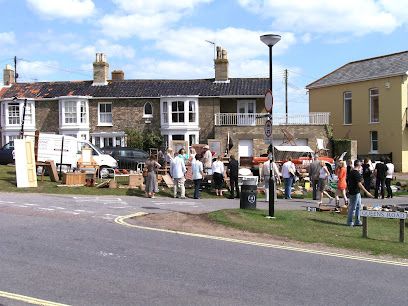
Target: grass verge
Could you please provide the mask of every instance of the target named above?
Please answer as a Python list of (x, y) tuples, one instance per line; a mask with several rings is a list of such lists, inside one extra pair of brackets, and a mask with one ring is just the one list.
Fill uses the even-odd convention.
[(226, 226), (246, 231), (257, 233), (264, 233), (277, 238), (281, 238), (308, 243), (314, 243), (323, 244), (331, 247), (362, 251), (374, 255), (390, 255), (402, 258), (408, 258), (408, 243), (399, 243), (399, 220), (391, 219), (368, 218), (368, 239), (362, 238), (362, 227), (350, 227), (346, 226), (346, 216), (333, 213), (312, 212), (300, 211), (280, 211), (276, 213), (276, 219), (272, 220), (264, 218), (268, 213), (263, 210), (246, 210), (234, 209), (232, 210), (223, 210), (212, 212), (208, 214), (209, 219)]

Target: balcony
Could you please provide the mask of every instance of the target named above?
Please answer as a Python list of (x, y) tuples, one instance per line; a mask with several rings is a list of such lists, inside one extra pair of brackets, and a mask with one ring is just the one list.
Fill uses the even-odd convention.
[[(215, 116), (215, 126), (263, 126), (267, 120), (266, 113), (216, 113)], [(292, 114), (287, 116), (279, 114), (273, 116), (273, 125), (281, 126), (284, 125), (325, 125), (329, 124), (330, 113), (326, 112), (314, 112), (316, 113), (300, 114)]]

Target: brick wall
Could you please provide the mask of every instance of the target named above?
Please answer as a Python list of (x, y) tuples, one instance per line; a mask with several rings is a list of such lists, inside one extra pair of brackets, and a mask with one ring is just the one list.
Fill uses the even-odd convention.
[(39, 101), (36, 101), (35, 104), (36, 128), (37, 129), (42, 132), (55, 133), (59, 134), (59, 104), (58, 100), (43, 100)]
[[(231, 154), (238, 156), (238, 148), (239, 140), (253, 140), (253, 144), (254, 156), (258, 156), (265, 153), (268, 147), (268, 145), (264, 143), (264, 126), (215, 126), (215, 139), (220, 140), (223, 151), (227, 146), (228, 131), (234, 147), (231, 150)], [(327, 148), (328, 144), (328, 140), (325, 127), (321, 125), (300, 125), (292, 126), (288, 125), (283, 127), (296, 138), (303, 139), (307, 139), (309, 147), (313, 150), (316, 150), (316, 138), (323, 138)], [(284, 138), (279, 126), (274, 126), (273, 133), (274, 139), (282, 139)]]
[[(90, 132), (114, 132), (123, 131), (129, 128), (136, 129), (141, 131), (149, 129), (150, 130), (159, 131), (160, 127), (160, 99), (121, 99), (115, 100), (103, 99), (99, 100), (93, 99), (89, 101), (90, 121)], [(98, 126), (98, 102), (112, 102), (112, 126)], [(144, 106), (147, 101), (151, 103), (153, 110), (153, 118), (148, 120), (143, 118), (143, 114)], [(147, 123), (149, 120), (152, 123)]]
[(214, 127), (215, 123), (214, 114), (220, 112), (220, 98), (199, 98), (199, 118), (200, 136), (199, 143), (207, 143), (207, 139), (214, 139), (215, 136), (214, 131)]

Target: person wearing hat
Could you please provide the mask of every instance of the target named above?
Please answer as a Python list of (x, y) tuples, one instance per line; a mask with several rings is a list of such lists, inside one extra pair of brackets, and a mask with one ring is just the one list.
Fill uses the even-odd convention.
[(203, 148), (205, 151), (203, 155), (204, 172), (207, 172), (205, 173), (210, 174), (208, 170), (212, 169), (212, 154), (210, 150), (208, 145), (205, 145)]

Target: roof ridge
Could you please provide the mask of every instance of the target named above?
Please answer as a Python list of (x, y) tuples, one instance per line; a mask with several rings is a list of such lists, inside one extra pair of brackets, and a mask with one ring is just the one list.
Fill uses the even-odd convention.
[(408, 53), (408, 50), (404, 50), (406, 51), (402, 51), (394, 53), (378, 56), (364, 59), (348, 62), (347, 64), (343, 65), (343, 66), (347, 65), (361, 62), (374, 60), (377, 59), (384, 58), (397, 55), (400, 54)]

